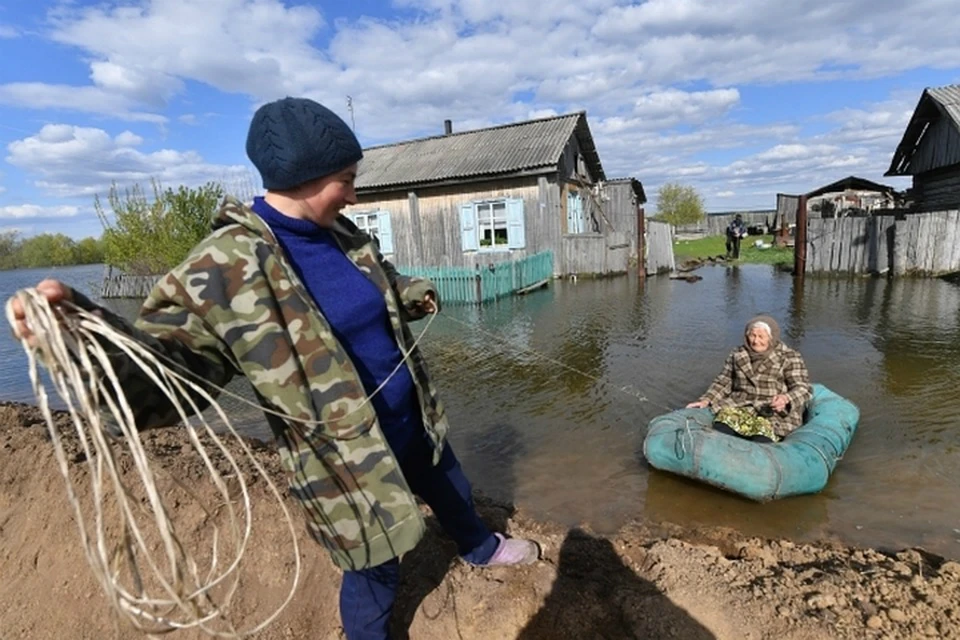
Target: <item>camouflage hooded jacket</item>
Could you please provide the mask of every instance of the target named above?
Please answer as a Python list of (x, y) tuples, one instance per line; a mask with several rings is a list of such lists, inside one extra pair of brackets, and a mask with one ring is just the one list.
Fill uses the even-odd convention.
[[(415, 500), (384, 437), (353, 363), (295, 272), (266, 224), (245, 205), (228, 198), (217, 215), (213, 233), (198, 245), (185, 260), (159, 281), (144, 304), (134, 328), (118, 316), (105, 312), (107, 320), (203, 379), (222, 387), (238, 372), (249, 379), (263, 407), (309, 424), (267, 415), (293, 495), (301, 502), (311, 535), (330, 551), (336, 564), (348, 570), (376, 566), (414, 548), (425, 528)], [(348, 257), (382, 291), (396, 339), (404, 352), (412, 350), (414, 340), (406, 322), (417, 317), (414, 305), (433, 286), (427, 281), (400, 276), (380, 254), (370, 239), (341, 215), (332, 231)], [(180, 420), (170, 404), (132, 362), (119, 356), (115, 365), (128, 398), (136, 398), (136, 419), (140, 428), (175, 424)], [(413, 349), (407, 362), (416, 385), (426, 431), (435, 446), (434, 464), (438, 461), (447, 430), (447, 420), (418, 349)]]

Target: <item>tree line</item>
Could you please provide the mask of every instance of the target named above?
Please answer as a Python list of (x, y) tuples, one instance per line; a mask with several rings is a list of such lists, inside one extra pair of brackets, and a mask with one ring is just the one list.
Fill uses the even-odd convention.
[(77, 241), (61, 233), (45, 233), (25, 239), (18, 231), (0, 231), (0, 270), (103, 263), (104, 259), (103, 244), (101, 240), (92, 237)]
[(17, 231), (0, 232), (0, 270), (105, 263), (133, 275), (149, 275), (163, 273), (180, 263), (192, 248), (210, 232), (212, 218), (225, 192), (221, 184), (209, 183), (198, 188), (183, 187), (164, 189), (154, 181), (150, 195), (139, 185), (122, 190), (115, 185), (109, 191), (105, 204), (97, 196), (94, 201), (95, 211), (105, 230), (100, 238), (91, 237), (76, 241), (61, 233), (46, 233), (27, 238)]

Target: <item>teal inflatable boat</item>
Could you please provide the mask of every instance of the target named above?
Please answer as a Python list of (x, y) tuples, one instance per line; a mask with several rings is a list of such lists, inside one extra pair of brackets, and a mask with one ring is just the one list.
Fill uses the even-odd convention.
[(794, 495), (816, 493), (824, 488), (832, 472), (849, 445), (858, 425), (859, 411), (854, 404), (819, 384), (814, 384), (812, 399), (807, 410), (805, 423), (778, 443), (758, 443), (712, 430), (712, 413), (707, 409), (683, 409), (652, 419), (643, 446), (644, 456), (653, 467), (698, 480), (761, 502)]

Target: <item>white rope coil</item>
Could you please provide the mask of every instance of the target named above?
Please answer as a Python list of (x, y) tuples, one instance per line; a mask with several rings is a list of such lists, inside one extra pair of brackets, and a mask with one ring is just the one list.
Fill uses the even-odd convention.
[[(274, 621), (293, 598), (300, 578), (300, 554), (296, 530), (281, 493), (210, 393), (187, 377), (166, 367), (157, 356), (128, 336), (113, 329), (96, 315), (73, 307), (67, 319), (34, 289), (17, 293), (33, 337), (21, 340), (29, 361), (29, 374), (40, 410), (45, 417), (56, 458), (76, 518), (85, 554), (95, 577), (115, 609), (138, 629), (150, 635), (194, 627), (216, 637), (236, 638), (256, 633)], [(162, 495), (147, 451), (135, 425), (133, 412), (102, 344), (116, 346), (150, 378), (178, 411), (193, 451), (199, 455), (216, 491), (218, 502), (212, 509), (201, 504), (205, 517), (199, 533), (171, 519), (170, 494)], [(240, 631), (230, 621), (231, 609), (241, 578), (241, 564), (250, 542), (252, 518), (248, 481), (233, 454), (199, 410), (195, 396), (210, 404), (219, 420), (256, 471), (267, 483), (286, 519), (294, 568), (289, 591), (282, 603), (261, 622)], [(86, 463), (87, 477), (70, 466), (62, 437), (53, 419), (45, 386), (39, 374), (38, 361), (47, 369), (53, 387), (68, 409)], [(86, 484), (92, 497), (92, 513), (83, 507), (81, 482)], [(215, 458), (226, 460), (227, 473), (219, 472)], [(8, 321), (16, 327), (10, 300), (6, 309)], [(172, 478), (173, 483), (196, 500), (186, 485)], [(119, 437), (111, 433), (108, 423), (119, 429)]]

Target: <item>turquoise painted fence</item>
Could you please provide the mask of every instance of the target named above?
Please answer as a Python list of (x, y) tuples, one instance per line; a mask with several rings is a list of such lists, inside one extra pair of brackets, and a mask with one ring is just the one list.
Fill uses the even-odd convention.
[(446, 267), (398, 267), (398, 271), (405, 275), (429, 278), (437, 287), (442, 303), (480, 303), (492, 301), (550, 279), (553, 274), (553, 256), (551, 252), (542, 252), (524, 259), (474, 268)]

